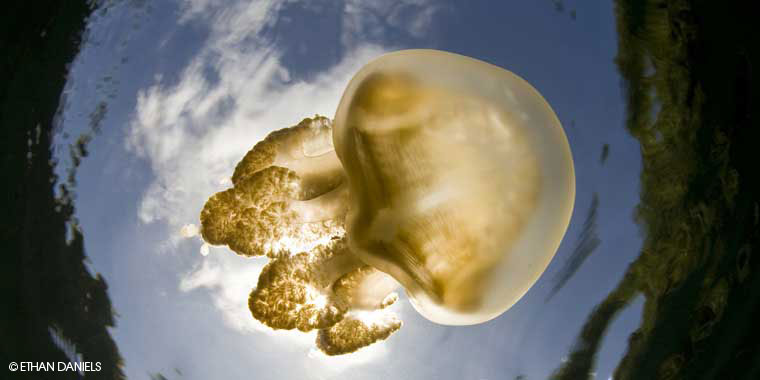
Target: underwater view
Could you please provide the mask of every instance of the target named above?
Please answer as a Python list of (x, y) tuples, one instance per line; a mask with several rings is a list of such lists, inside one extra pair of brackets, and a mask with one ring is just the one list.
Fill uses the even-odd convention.
[(50, 2), (11, 0), (3, 13), (1, 97), (3, 241), (1, 341), (4, 379), (437, 379), (506, 380), (760, 379), (760, 261), (755, 256), (760, 238), (760, 212), (758, 50), (748, 2), (616, 0), (607, 1), (293, 0), (81, 0)]

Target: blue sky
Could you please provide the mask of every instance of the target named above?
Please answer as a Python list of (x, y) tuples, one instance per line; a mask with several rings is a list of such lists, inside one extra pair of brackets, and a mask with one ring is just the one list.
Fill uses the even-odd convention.
[[(87, 43), (71, 68), (58, 143), (59, 157), (66, 157), (66, 145), (86, 130), (88, 116), (101, 101), (107, 103), (107, 114), (78, 173), (77, 208), (92, 269), (105, 275), (118, 317), (114, 335), (125, 360), (127, 376), (146, 379), (148, 372), (162, 372), (171, 378), (178, 367), (184, 378), (329, 379), (333, 378), (454, 379), (502, 379), (524, 374), (530, 379), (543, 379), (561, 363), (590, 310), (611, 290), (640, 247), (640, 235), (631, 217), (638, 199), (640, 163), (638, 144), (625, 132), (620, 80), (613, 62), (617, 46), (612, 3), (565, 2), (565, 13), (557, 12), (552, 1), (442, 2), (427, 0), (375, 1), (235, 1), (192, 0), (155, 2), (127, 1), (96, 14), (90, 21)], [(435, 48), (472, 56), (515, 72), (536, 87), (553, 107), (568, 135), (576, 166), (577, 194), (575, 211), (568, 233), (547, 272), (519, 303), (498, 319), (477, 326), (447, 327), (432, 324), (415, 313), (404, 299), (394, 306), (406, 325), (389, 339), (350, 356), (326, 359), (312, 352), (313, 335), (272, 332), (251, 318), (245, 301), (265, 260), (239, 258), (225, 248), (213, 247), (208, 257), (199, 255), (200, 240), (182, 238), (178, 232), (184, 224), (197, 223), (198, 212), (209, 195), (226, 187), (235, 164), (252, 145), (271, 131), (292, 125), (316, 113), (331, 116), (351, 75), (366, 62), (384, 52), (405, 48)], [(600, 195), (598, 230), (602, 243), (563, 290), (548, 303), (544, 303), (554, 276), (573, 250), (594, 191)], [(596, 376), (607, 380), (639, 319), (641, 302), (636, 302), (619, 317), (604, 342)], [(602, 166), (598, 158), (605, 142), (611, 146), (610, 159)], [(575, 21), (566, 11), (576, 9)]]

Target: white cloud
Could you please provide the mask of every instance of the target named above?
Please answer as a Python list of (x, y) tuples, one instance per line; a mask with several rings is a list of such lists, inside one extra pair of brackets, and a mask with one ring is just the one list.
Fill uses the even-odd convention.
[[(274, 24), (285, 1), (237, 1), (192, 0), (181, 3), (181, 23), (198, 22), (208, 27), (209, 36), (196, 56), (190, 60), (175, 82), (169, 83), (159, 74), (152, 85), (139, 91), (126, 142), (127, 149), (145, 160), (152, 170), (154, 178), (143, 194), (138, 211), (139, 220), (144, 223), (166, 223), (173, 234), (167, 237), (168, 246), (176, 248), (182, 226), (198, 222), (199, 212), (208, 196), (229, 186), (228, 179), (236, 164), (253, 145), (271, 131), (294, 125), (303, 118), (319, 114), (332, 117), (345, 87), (353, 74), (363, 65), (387, 49), (377, 44), (385, 26), (407, 29), (412, 36), (422, 36), (432, 21), (433, 10), (422, 7), (429, 1), (409, 0), (382, 3), (349, 1), (345, 2), (342, 35), (336, 38), (335, 44), (344, 44), (346, 53), (338, 63), (305, 81), (294, 80), (280, 58), (284, 53), (259, 33), (266, 27)], [(207, 257), (197, 256), (200, 262), (195, 270), (181, 277), (180, 289), (185, 292), (200, 289), (208, 291), (216, 307), (230, 326), (244, 332), (272, 332), (251, 317), (247, 307), (248, 294), (255, 285), (265, 260), (245, 260), (226, 249), (215, 248)], [(313, 335), (293, 333), (294, 339), (313, 345)], [(363, 356), (385, 352), (385, 345), (378, 345)], [(414, 11), (402, 18), (399, 12), (405, 9)]]
[(246, 332), (266, 332), (270, 329), (251, 317), (250, 313), (246, 307), (249, 294), (256, 285), (258, 276), (266, 262), (264, 258), (248, 260), (236, 257), (233, 252), (223, 248), (217, 248), (192, 271), (182, 278), (179, 287), (181, 291), (186, 292), (198, 289), (208, 289), (214, 296), (214, 306), (223, 312), (225, 319), (231, 327)]
[[(303, 118), (318, 114), (332, 116), (345, 86), (352, 75), (362, 65), (386, 50), (381, 46), (360, 42), (351, 44), (352, 48), (337, 65), (326, 70), (309, 81), (290, 81), (289, 71), (280, 61), (281, 52), (258, 33), (275, 21), (283, 1), (238, 2), (223, 8), (209, 0), (193, 0), (185, 4), (183, 18), (203, 17), (210, 28), (210, 35), (205, 45), (182, 72), (177, 83), (167, 85), (159, 75), (153, 85), (138, 92), (136, 110), (129, 129), (127, 148), (148, 161), (156, 177), (142, 198), (138, 215), (143, 223), (166, 220), (172, 228), (197, 221), (197, 214), (206, 198), (226, 185), (219, 178), (229, 178), (236, 163), (252, 145), (271, 131), (293, 125)], [(383, 32), (367, 30), (368, 20), (388, 16), (395, 26), (403, 27), (402, 22), (394, 12), (414, 4), (418, 17), (407, 17), (409, 29), (420, 31), (429, 25), (433, 8), (422, 7), (422, 0), (406, 0), (393, 2), (346, 2), (344, 22), (349, 25), (342, 33), (359, 39)]]
[[(166, 86), (159, 80), (151, 87), (139, 92), (136, 112), (131, 125), (128, 140), (128, 148), (138, 155), (148, 160), (156, 176), (143, 198), (139, 210), (140, 220), (146, 223), (165, 219), (172, 227), (196, 221), (198, 213), (208, 196), (222, 189), (220, 178), (230, 177), (235, 165), (252, 145), (271, 131), (293, 125), (305, 117), (317, 114), (332, 116), (345, 86), (353, 73), (363, 64), (384, 51), (376, 46), (362, 46), (348, 55), (336, 66), (318, 76), (311, 82), (284, 83), (279, 79), (285, 69), (280, 64), (276, 51), (266, 48), (250, 52), (232, 51), (209, 62), (205, 55), (199, 56), (185, 69), (176, 85)], [(203, 65), (211, 65), (219, 77), (218, 83), (212, 84), (203, 74)]]
[(323, 353), (318, 349), (313, 347), (309, 350), (307, 356), (311, 360), (305, 364), (310, 367), (316, 367), (315, 364), (320, 367), (329, 369), (335, 372), (339, 372), (351, 367), (371, 362), (388, 354), (388, 341), (380, 341), (368, 346), (348, 355), (350, 356), (350, 360), (346, 360), (346, 356), (329, 356)]

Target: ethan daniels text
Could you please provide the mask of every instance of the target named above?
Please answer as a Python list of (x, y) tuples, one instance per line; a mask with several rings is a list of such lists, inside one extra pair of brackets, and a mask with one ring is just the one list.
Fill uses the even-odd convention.
[(57, 362), (35, 362), (24, 361), (20, 362), (11, 362), (8, 369), (12, 372), (20, 371), (18, 372), (77, 372), (81, 373), (88, 372), (99, 372), (101, 369), (101, 362), (65, 362), (61, 361)]

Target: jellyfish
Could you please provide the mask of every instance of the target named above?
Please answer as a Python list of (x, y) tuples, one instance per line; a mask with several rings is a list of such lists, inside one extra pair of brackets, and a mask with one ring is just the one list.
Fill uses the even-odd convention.
[(253, 148), (235, 168), (232, 188), (212, 196), (201, 211), (201, 234), (208, 243), (228, 245), (236, 253), (247, 256), (268, 256), (273, 260), (263, 271), (248, 303), (254, 317), (273, 328), (318, 329), (317, 346), (329, 355), (345, 354), (388, 337), (402, 326), (401, 321), (386, 307), (397, 300), (396, 288), (404, 288), (414, 309), (431, 322), (448, 325), (468, 325), (486, 322), (504, 313), (532, 287), (551, 261), (568, 226), (575, 198), (575, 179), (571, 151), (560, 122), (545, 99), (529, 83), (509, 71), (472, 58), (435, 50), (405, 50), (383, 55), (360, 69), (349, 83), (341, 99), (333, 120), (318, 116), (273, 133)]

